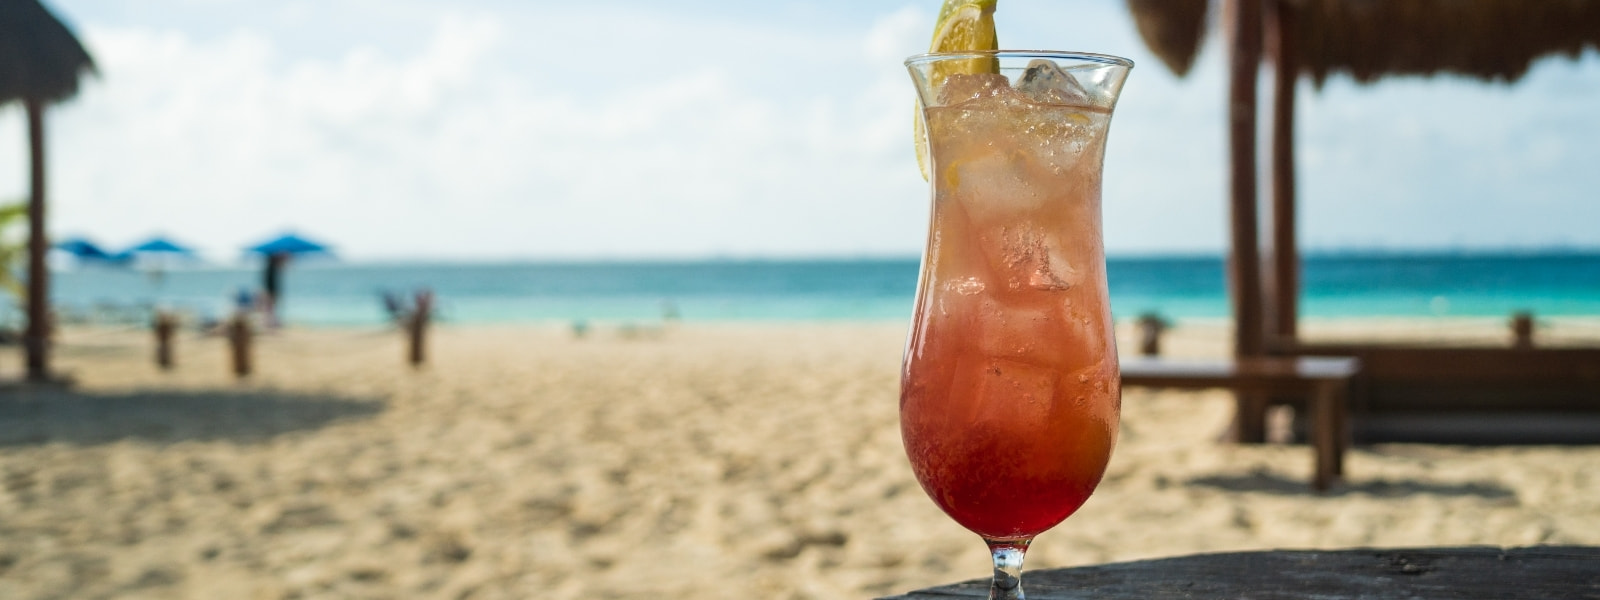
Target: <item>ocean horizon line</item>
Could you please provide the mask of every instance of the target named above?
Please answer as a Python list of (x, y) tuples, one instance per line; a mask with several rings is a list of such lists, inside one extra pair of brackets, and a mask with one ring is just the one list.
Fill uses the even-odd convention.
[[(453, 264), (489, 265), (500, 264), (522, 265), (527, 264), (551, 265), (616, 264), (716, 264), (890, 262), (920, 261), (920, 251), (911, 253), (797, 254), (715, 254), (699, 256), (681, 255), (655, 256), (646, 255), (578, 256), (393, 257), (336, 259), (331, 262), (362, 266), (405, 265), (447, 266)], [(1395, 258), (1528, 257), (1532, 258), (1600, 256), (1600, 246), (1545, 246), (1465, 247), (1420, 247), (1416, 248), (1360, 246), (1301, 249), (1301, 259), (1342, 258)], [(1116, 261), (1213, 260), (1225, 259), (1228, 253), (1224, 250), (1107, 251), (1107, 259)]]
[[(702, 259), (660, 257), (655, 259), (447, 261), (300, 261), (284, 272), (286, 318), (301, 323), (383, 323), (385, 298), (425, 288), (437, 293), (439, 308), (457, 321), (502, 322), (531, 320), (646, 319), (673, 313), (689, 320), (811, 320), (901, 318), (908, 316), (920, 275), (917, 256), (836, 257), (721, 257)], [(1600, 315), (1600, 252), (1566, 248), (1529, 251), (1345, 252), (1304, 256), (1298, 289), (1302, 316), (1386, 315), (1503, 315), (1525, 310), (1542, 315)], [(184, 307), (198, 314), (221, 315), (263, 286), (260, 263), (152, 270), (97, 268), (63, 270), (54, 279), (52, 302), (89, 315), (100, 306), (157, 305)], [(1109, 292), (1113, 308), (1123, 314), (1151, 312), (1186, 318), (1229, 315), (1228, 268), (1221, 254), (1112, 255), (1108, 260)]]
[[(538, 265), (547, 266), (622, 265), (626, 266), (673, 265), (717, 265), (880, 263), (920, 262), (921, 254), (861, 253), (857, 254), (808, 254), (672, 256), (603, 256), (581, 257), (542, 256), (428, 257), (364, 257), (346, 258), (339, 255), (308, 257), (296, 264), (297, 268), (335, 267), (340, 268), (426, 267), (473, 266), (477, 267)], [(1301, 260), (1512, 258), (1600, 258), (1600, 247), (1573, 246), (1411, 248), (1353, 247), (1302, 249), (1299, 254)], [(1113, 262), (1180, 261), (1202, 261), (1213, 262), (1227, 259), (1224, 251), (1175, 250), (1171, 251), (1144, 251), (1108, 252), (1107, 260)], [(260, 263), (254, 259), (211, 261), (201, 259), (163, 265), (162, 270), (222, 270), (254, 268)], [(95, 266), (84, 262), (76, 267)]]

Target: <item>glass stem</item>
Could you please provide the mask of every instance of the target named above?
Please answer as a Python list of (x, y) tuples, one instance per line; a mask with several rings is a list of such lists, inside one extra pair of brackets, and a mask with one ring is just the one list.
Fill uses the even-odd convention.
[(1021, 583), (1021, 573), (1025, 554), (1031, 540), (1015, 540), (1003, 541), (986, 539), (994, 564), (994, 572), (989, 599), (994, 600), (1025, 600)]

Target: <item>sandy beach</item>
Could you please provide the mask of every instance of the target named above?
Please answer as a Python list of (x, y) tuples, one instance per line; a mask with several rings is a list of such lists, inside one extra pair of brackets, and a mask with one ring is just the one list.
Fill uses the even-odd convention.
[[(632, 331), (598, 325), (585, 340), (555, 326), (440, 327), (426, 368), (414, 371), (403, 364), (400, 334), (381, 330), (291, 330), (259, 339), (256, 375), (240, 383), (227, 374), (223, 341), (186, 331), (179, 340), (177, 370), (158, 372), (146, 332), (80, 328), (64, 332), (56, 363), (79, 380), (71, 390), (28, 389), (0, 394), (0, 598), (408, 598), (811, 599), (866, 598), (988, 575), (982, 543), (941, 514), (916, 485), (900, 448), (896, 409), (902, 324), (701, 325)], [(1366, 546), (1600, 544), (1600, 447), (1387, 445), (1356, 448), (1347, 460), (1348, 480), (1323, 497), (1309, 492), (1310, 451), (1304, 446), (1217, 444), (1231, 411), (1226, 394), (1127, 391), (1119, 446), (1104, 482), (1081, 512), (1038, 539), (1027, 560), (1030, 569), (1227, 550)], [(1173, 355), (1216, 355), (1226, 348), (1225, 328), (1202, 325), (1175, 329), (1167, 345)], [(14, 376), (18, 358), (8, 353), (0, 368)], [(1503, 324), (1490, 322), (1480, 334), (1492, 338)]]

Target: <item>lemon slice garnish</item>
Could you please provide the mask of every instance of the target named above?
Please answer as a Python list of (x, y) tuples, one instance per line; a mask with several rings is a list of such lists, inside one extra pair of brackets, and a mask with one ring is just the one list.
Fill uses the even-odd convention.
[[(936, 23), (930, 52), (952, 52), (976, 50), (997, 50), (998, 46), (993, 17), (998, 0), (945, 0)], [(999, 73), (998, 61), (992, 58), (957, 61), (946, 61), (935, 64), (931, 79), (933, 85), (942, 85), (945, 78), (953, 74)], [(914, 126), (914, 139), (918, 164), (925, 181), (931, 178), (927, 136), (921, 100), (917, 99)]]

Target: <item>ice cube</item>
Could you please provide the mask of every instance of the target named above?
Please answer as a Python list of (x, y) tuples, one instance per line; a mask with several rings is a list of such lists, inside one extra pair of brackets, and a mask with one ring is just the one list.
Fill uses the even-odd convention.
[(1049, 236), (1036, 228), (1024, 226), (1006, 228), (1002, 240), (1002, 259), (1008, 278), (1008, 286), (1013, 290), (1019, 290), (1025, 287), (1035, 290), (1048, 291), (1063, 291), (1071, 288), (1076, 278), (1076, 271)]
[(971, 423), (1002, 423), (1013, 429), (1030, 424), (1047, 425), (1053, 403), (1058, 376), (1055, 369), (1013, 360), (975, 356), (969, 356), (958, 363), (958, 371), (952, 381), (952, 394), (969, 398), (971, 402), (965, 414)]
[(1048, 365), (1065, 372), (1098, 362), (1114, 350), (1107, 341), (1106, 322), (1092, 318), (1068, 301), (1066, 294), (1026, 292), (998, 297), (981, 297), (973, 324), (976, 350), (984, 356), (1022, 361), (1037, 365)]
[(1042, 59), (1032, 60), (1017, 81), (1016, 90), (1035, 102), (1043, 104), (1054, 104), (1078, 106), (1089, 106), (1093, 104), (1086, 89), (1069, 73), (1050, 60)]
[(1062, 339), (1060, 307), (1040, 303), (1008, 302), (992, 296), (981, 299), (978, 315), (977, 350), (986, 356), (1022, 360), (1043, 364), (1054, 361), (1051, 351)]
[(1032, 184), (1038, 177), (1030, 171), (1028, 162), (1019, 159), (1015, 154), (986, 148), (987, 151), (972, 151), (958, 157), (942, 170), (949, 191), (960, 195), (962, 204), (981, 227), (991, 220), (1010, 221), (1020, 217), (1019, 212), (1037, 209), (1040, 205), (1041, 197), (1040, 189)]
[(1003, 75), (993, 73), (957, 74), (948, 75), (940, 94), (940, 104), (944, 106), (953, 106), (976, 99), (997, 96), (1008, 93), (1011, 88), (1008, 79)]

